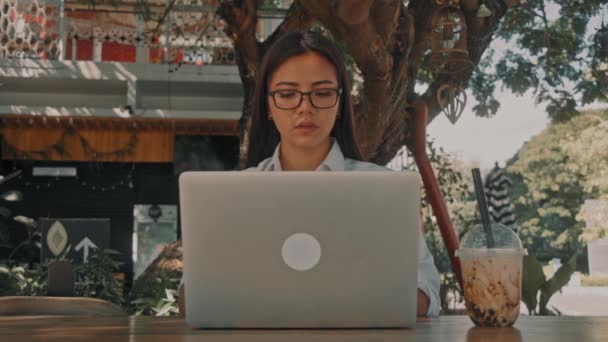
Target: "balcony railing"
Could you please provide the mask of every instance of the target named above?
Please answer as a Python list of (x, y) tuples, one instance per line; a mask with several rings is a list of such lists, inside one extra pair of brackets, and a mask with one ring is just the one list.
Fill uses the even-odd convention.
[[(0, 59), (86, 60), (100, 62), (148, 63), (161, 64), (232, 65), (236, 62), (232, 42), (223, 31), (225, 23), (215, 13), (220, 0), (176, 0), (173, 5), (173, 0), (96, 0), (0, 0)], [(272, 10), (265, 9), (257, 27), (258, 38), (263, 39), (280, 24), (282, 16), (293, 0), (274, 0)]]

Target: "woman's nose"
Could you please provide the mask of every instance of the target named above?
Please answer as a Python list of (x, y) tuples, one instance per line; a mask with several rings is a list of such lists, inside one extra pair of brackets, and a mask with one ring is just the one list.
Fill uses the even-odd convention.
[(309, 94), (304, 94), (303, 96), (302, 94), (302, 99), (300, 104), (297, 108), (298, 113), (299, 112), (301, 111), (310, 112), (313, 107), (311, 101), (311, 95)]

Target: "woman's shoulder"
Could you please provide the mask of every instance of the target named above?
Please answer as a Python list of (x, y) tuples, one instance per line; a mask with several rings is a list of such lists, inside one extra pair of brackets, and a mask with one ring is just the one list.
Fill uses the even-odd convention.
[(243, 171), (249, 172), (258, 171), (266, 171), (269, 169), (269, 165), (270, 165), (272, 161), (272, 157), (270, 157), (260, 162), (257, 166), (253, 166), (242, 170)]
[(392, 171), (392, 170), (384, 166), (379, 165), (374, 163), (356, 160), (355, 159), (345, 158), (344, 163), (344, 170), (347, 171)]
[[(353, 159), (345, 158), (345, 171), (397, 171), (387, 167), (373, 163), (355, 160)], [(417, 171), (411, 170), (403, 170), (402, 172), (409, 172), (418, 173)]]

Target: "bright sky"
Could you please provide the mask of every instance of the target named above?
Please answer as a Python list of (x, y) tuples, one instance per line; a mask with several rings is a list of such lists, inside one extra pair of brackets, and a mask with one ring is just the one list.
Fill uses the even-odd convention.
[[(489, 118), (477, 117), (471, 110), (475, 103), (469, 102), (459, 120), (454, 125), (442, 114), (432, 121), (427, 130), (430, 138), (434, 139), (436, 147), (443, 147), (446, 152), (467, 163), (472, 162), (478, 162), (482, 170), (493, 168), (495, 161), (503, 168), (507, 160), (514, 156), (517, 151), (532, 137), (542, 132), (546, 128), (550, 121), (546, 113), (544, 104), (536, 105), (532, 95), (519, 97), (507, 92), (497, 92), (497, 99), (501, 100), (501, 105), (496, 116)], [(595, 103), (578, 109), (580, 110), (608, 108), (607, 104)]]
[(548, 117), (544, 110), (544, 105), (535, 105), (532, 95), (521, 97), (505, 92), (497, 92), (497, 98), (502, 103), (497, 114), (491, 118), (485, 118), (477, 117), (471, 110), (475, 102), (473, 97), (469, 95), (469, 101), (462, 115), (454, 126), (442, 113), (428, 126), (429, 137), (435, 140), (437, 146), (443, 147), (446, 152), (451, 154), (466, 162), (478, 161), (481, 169), (490, 169), (497, 160), (500, 166), (504, 166), (506, 161), (512, 157), (522, 146), (531, 137), (541, 132), (547, 125), (549, 121)]
[[(442, 113), (427, 128), (430, 137), (435, 139), (437, 147), (441, 146), (447, 152), (466, 162), (479, 162), (481, 170), (492, 168), (497, 160), (501, 167), (533, 136), (538, 134), (549, 124), (549, 118), (545, 111), (545, 104), (536, 105), (531, 91), (521, 98), (507, 91), (501, 91), (499, 84), (496, 93), (496, 98), (501, 104), (497, 114), (490, 118), (482, 118), (475, 116), (471, 110), (476, 102), (472, 95), (468, 92), (468, 102), (462, 115), (456, 124), (452, 125)], [(490, 43), (496, 52), (496, 58), (508, 49), (516, 49), (515, 45), (507, 46), (503, 41), (497, 40)], [(593, 32), (601, 26), (601, 16), (599, 15), (590, 20), (588, 32)], [(558, 7), (551, 2), (548, 7), (548, 18), (553, 19), (559, 16)], [(594, 104), (586, 108), (605, 108), (607, 104)]]

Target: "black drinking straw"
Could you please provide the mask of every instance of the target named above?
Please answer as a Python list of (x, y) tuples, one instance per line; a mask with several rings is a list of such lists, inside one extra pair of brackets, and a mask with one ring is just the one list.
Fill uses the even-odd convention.
[(477, 168), (472, 169), (472, 173), (478, 205), (480, 211), (482, 222), (486, 237), (487, 241), (488, 248), (494, 248), (495, 244), (493, 236), (491, 230), (491, 225), (485, 195), (481, 178), (480, 172), (481, 171)]

